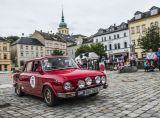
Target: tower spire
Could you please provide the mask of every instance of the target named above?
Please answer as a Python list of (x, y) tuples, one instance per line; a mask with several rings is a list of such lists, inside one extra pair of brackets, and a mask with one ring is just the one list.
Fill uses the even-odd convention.
[(64, 18), (63, 7), (62, 8), (62, 14), (61, 21), (64, 22)]

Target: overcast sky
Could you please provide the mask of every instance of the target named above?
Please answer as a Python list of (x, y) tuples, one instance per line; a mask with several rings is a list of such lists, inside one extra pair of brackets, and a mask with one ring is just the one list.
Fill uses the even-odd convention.
[(65, 20), (68, 25), (70, 29), (70, 33), (77, 34), (83, 34), (88, 36), (96, 33), (99, 28), (106, 28), (114, 24), (119, 24), (122, 22), (126, 22), (133, 17), (134, 13), (138, 10), (141, 11), (145, 11), (149, 10), (152, 6), (156, 6), (160, 7), (160, 0), (0, 0), (0, 36), (18, 35), (19, 37), (23, 32), (26, 36), (32, 33), (36, 30), (41, 30), (46, 32), (50, 31), (57, 32), (57, 28), (60, 22), (61, 17), (62, 3), (64, 10)]

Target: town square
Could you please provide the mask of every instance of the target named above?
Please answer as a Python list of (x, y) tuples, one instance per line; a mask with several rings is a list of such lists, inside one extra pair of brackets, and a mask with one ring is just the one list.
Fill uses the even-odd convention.
[(160, 7), (159, 0), (134, 0), (136, 1), (126, 0), (121, 1), (115, 0), (110, 1), (100, 0), (45, 0), (47, 1), (39, 0), (0, 0), (0, 11), (1, 20), (0, 25), (0, 118), (160, 118)]

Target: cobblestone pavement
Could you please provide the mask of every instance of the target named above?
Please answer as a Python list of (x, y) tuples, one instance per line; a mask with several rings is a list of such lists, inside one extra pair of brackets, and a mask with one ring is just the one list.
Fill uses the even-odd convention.
[(5, 101), (11, 104), (0, 108), (0, 118), (7, 118), (11, 117), (12, 118), (16, 117), (21, 118), (31, 118), (29, 117), (38, 118), (44, 118), (42, 117), (53, 118), (82, 118), (86, 117), (89, 118), (121, 118), (119, 117), (126, 118), (132, 118), (136, 117), (145, 118), (160, 118), (160, 72), (144, 72), (140, 71), (142, 72), (119, 74), (115, 72), (111, 72), (108, 76), (109, 88), (101, 91), (99, 95), (94, 97), (91, 97), (75, 99), (62, 100), (58, 106), (54, 107), (47, 107), (42, 99), (35, 97), (27, 95), (21, 98), (17, 97), (14, 93), (13, 88), (4, 89), (0, 89), (0, 99)]

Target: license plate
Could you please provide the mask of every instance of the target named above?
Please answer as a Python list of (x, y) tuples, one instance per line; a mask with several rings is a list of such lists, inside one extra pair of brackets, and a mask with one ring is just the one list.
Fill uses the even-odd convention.
[(98, 87), (84, 90), (78, 92), (78, 96), (85, 96), (99, 92), (102, 88), (103, 89), (102, 85), (101, 87)]

